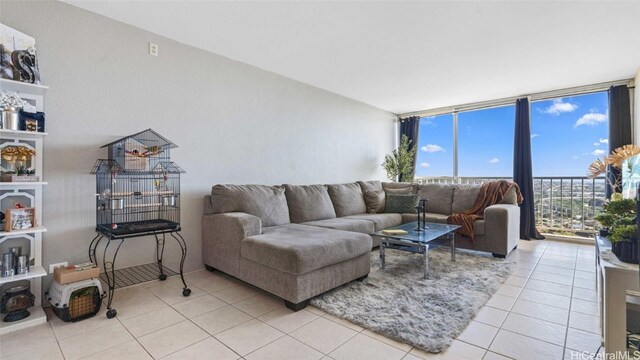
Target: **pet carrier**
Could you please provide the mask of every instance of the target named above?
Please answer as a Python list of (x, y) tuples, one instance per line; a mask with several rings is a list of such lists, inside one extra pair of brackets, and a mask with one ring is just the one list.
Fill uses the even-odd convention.
[(66, 284), (60, 284), (53, 280), (45, 296), (51, 305), (54, 313), (61, 319), (66, 322), (73, 322), (94, 316), (99, 312), (103, 295), (100, 279), (94, 278)]

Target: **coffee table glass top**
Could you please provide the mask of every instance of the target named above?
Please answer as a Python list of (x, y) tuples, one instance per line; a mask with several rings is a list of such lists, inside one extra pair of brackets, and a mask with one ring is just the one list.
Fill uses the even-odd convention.
[(421, 243), (427, 243), (449, 233), (453, 232), (462, 226), (457, 225), (433, 223), (426, 222), (427, 229), (420, 231), (416, 231), (417, 226), (417, 222), (413, 222), (386, 229), (384, 230), (399, 229), (407, 231), (407, 234), (386, 234), (381, 231), (376, 232), (369, 235), (378, 236), (404, 240)]

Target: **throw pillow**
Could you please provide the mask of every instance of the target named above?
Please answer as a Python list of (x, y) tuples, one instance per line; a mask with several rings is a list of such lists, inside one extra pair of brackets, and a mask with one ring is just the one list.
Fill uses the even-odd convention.
[(418, 206), (419, 200), (419, 195), (415, 194), (393, 194), (387, 193), (386, 198), (386, 202), (384, 212), (387, 213), (416, 213), (416, 206)]
[(386, 194), (412, 194), (413, 190), (411, 187), (406, 187), (404, 188), (397, 188), (393, 189), (389, 188), (384, 190)]
[(364, 196), (365, 202), (367, 206), (367, 213), (375, 214), (376, 213), (380, 213), (384, 212), (385, 206), (385, 198), (386, 196), (384, 190), (379, 190), (375, 191), (365, 191)]

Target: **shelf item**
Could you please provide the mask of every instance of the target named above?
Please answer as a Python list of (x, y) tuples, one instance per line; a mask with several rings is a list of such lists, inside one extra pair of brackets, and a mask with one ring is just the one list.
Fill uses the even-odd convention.
[(28, 230), (32, 228), (36, 225), (35, 208), (17, 208), (13, 209), (7, 209), (5, 213), (5, 232), (10, 232), (20, 230)]
[(0, 285), (16, 281), (32, 279), (42, 277), (48, 275), (42, 266), (31, 266), (29, 273), (11, 276), (7, 277), (0, 277)]

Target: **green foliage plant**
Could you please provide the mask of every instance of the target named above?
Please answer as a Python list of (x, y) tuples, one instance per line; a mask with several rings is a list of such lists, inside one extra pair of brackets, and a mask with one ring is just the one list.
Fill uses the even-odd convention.
[(405, 135), (401, 136), (400, 146), (389, 154), (385, 155), (384, 161), (381, 165), (387, 173), (387, 177), (391, 182), (396, 182), (400, 176), (405, 180), (412, 176), (414, 172), (413, 165), (417, 150), (417, 145), (411, 146), (411, 140)]
[(636, 212), (636, 202), (632, 199), (621, 199), (623, 200), (611, 201), (604, 205), (604, 212), (596, 216), (595, 220), (599, 222), (602, 226), (610, 229), (610, 235), (609, 240), (613, 242), (618, 241), (635, 238), (637, 228), (635, 224)]

